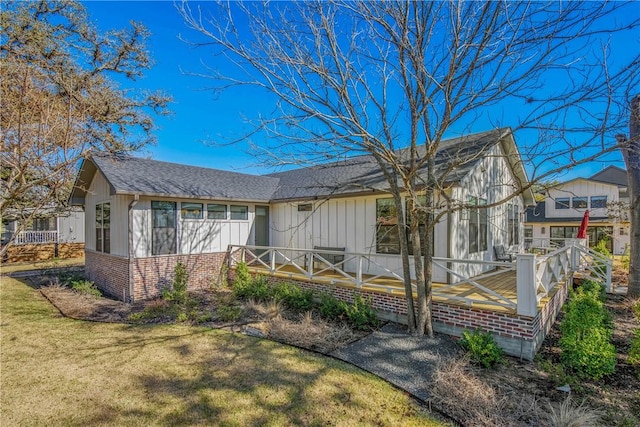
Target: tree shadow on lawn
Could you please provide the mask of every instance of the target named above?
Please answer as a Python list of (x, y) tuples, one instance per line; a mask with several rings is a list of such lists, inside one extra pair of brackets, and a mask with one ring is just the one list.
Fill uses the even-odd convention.
[[(320, 422), (327, 405), (348, 404), (350, 412), (356, 408), (365, 409), (362, 403), (348, 401), (350, 394), (348, 386), (340, 383), (340, 372), (346, 369), (334, 361), (321, 360), (318, 356), (299, 350), (261, 339), (234, 335), (218, 336), (217, 351), (215, 355), (190, 364), (191, 375), (169, 375), (160, 372), (156, 375), (141, 375), (137, 379), (150, 400), (161, 406), (166, 401), (181, 401), (177, 409), (165, 415), (161, 421), (161, 425), (190, 425), (214, 421), (224, 424), (258, 426), (269, 424), (285, 424), (306, 425)], [(173, 349), (176, 353), (176, 363), (182, 363), (181, 358), (185, 353), (194, 354), (184, 345), (177, 345)], [(309, 388), (319, 382), (323, 382), (321, 396)], [(333, 418), (326, 418), (323, 423), (330, 422)], [(329, 374), (332, 369), (335, 373)]]

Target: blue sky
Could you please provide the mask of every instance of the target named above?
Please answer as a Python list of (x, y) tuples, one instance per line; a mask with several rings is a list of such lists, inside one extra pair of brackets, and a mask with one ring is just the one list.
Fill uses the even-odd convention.
[[(171, 1), (133, 1), (127, 2), (99, 1), (83, 1), (92, 22), (102, 30), (124, 28), (132, 19), (142, 23), (152, 32), (147, 46), (156, 65), (146, 72), (144, 77), (135, 83), (136, 87), (164, 90), (174, 98), (174, 103), (169, 106), (173, 115), (157, 118), (157, 144), (148, 148), (146, 153), (154, 159), (249, 173), (267, 173), (272, 171), (257, 164), (257, 159), (246, 153), (246, 143), (226, 147), (212, 146), (204, 141), (220, 141), (242, 136), (249, 129), (244, 117), (253, 117), (259, 113), (269, 112), (273, 107), (273, 101), (247, 89), (223, 93), (215, 93), (207, 89), (209, 84), (206, 79), (188, 74), (206, 71), (202, 64), (203, 57), (210, 65), (211, 59), (206, 57), (207, 52), (202, 49), (196, 49), (179, 39), (180, 34), (191, 40), (198, 36), (188, 29)], [(567, 179), (578, 175), (587, 176), (610, 164), (624, 167), (621, 156), (615, 154), (604, 161), (582, 166), (566, 176)], [(626, 48), (633, 47), (638, 48), (638, 38), (615, 41)], [(488, 129), (472, 129), (476, 131), (483, 131)], [(225, 65), (216, 63), (217, 68)]]

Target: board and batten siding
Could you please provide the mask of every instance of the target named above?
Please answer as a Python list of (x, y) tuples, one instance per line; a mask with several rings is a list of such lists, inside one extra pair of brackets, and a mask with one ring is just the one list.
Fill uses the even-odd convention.
[[(364, 264), (366, 274), (383, 274), (384, 270), (374, 263), (402, 275), (401, 256), (396, 254), (376, 254), (376, 199), (391, 197), (382, 193), (376, 196), (365, 196), (308, 201), (275, 203), (271, 203), (272, 246), (285, 248), (312, 249), (316, 246), (345, 248), (345, 252), (365, 253), (372, 262)], [(446, 257), (447, 228), (445, 221), (436, 225), (435, 236), (436, 256)], [(345, 270), (353, 272), (357, 271), (357, 260), (345, 262)], [(447, 278), (443, 271), (436, 269), (434, 280), (441, 281)], [(312, 204), (312, 211), (297, 212), (300, 204)]]
[(61, 243), (85, 243), (85, 216), (83, 211), (77, 208), (73, 208), (68, 213), (63, 216), (58, 217), (58, 241)]
[[(586, 209), (590, 209), (590, 217), (607, 217), (607, 208), (591, 208), (591, 202), (590, 198), (593, 196), (607, 196), (607, 202), (617, 202), (619, 199), (619, 191), (617, 186), (583, 179), (580, 179), (549, 189), (549, 194), (546, 200), (545, 207), (545, 214), (547, 218), (575, 218), (583, 215)], [(575, 197), (587, 197), (587, 208), (572, 208), (572, 200)], [(569, 208), (565, 209), (556, 209), (556, 200), (559, 198), (569, 198)]]
[(131, 196), (115, 195), (110, 195), (110, 186), (100, 171), (98, 170), (93, 178), (85, 199), (85, 249), (95, 251), (96, 247), (96, 205), (102, 203), (109, 202), (111, 215), (110, 224), (110, 253), (113, 255), (128, 257), (128, 205), (132, 198)]
[[(522, 220), (525, 208), (523, 196), (519, 195), (499, 205), (488, 209), (487, 250), (473, 253), (469, 253), (469, 217), (467, 212), (459, 211), (450, 215), (452, 232), (451, 253), (451, 258), (485, 261), (491, 261), (495, 260), (494, 246), (503, 245), (513, 252), (521, 252), (524, 242), (523, 236), (524, 226)], [(498, 143), (489, 151), (451, 193), (452, 198), (466, 204), (471, 197), (486, 199), (488, 205), (506, 200), (518, 191), (517, 183), (511, 168)], [(518, 227), (519, 244), (510, 246), (508, 240), (508, 204), (517, 205), (519, 210)], [(456, 265), (454, 269), (459, 273), (467, 276), (479, 274), (487, 267), (477, 264), (465, 264), (461, 263)]]
[[(176, 203), (177, 215), (176, 229), (178, 254), (193, 254), (226, 252), (229, 244), (243, 245), (254, 244), (253, 230), (255, 215), (255, 205), (248, 203), (190, 199), (188, 200), (158, 197), (142, 197), (133, 208), (134, 254), (136, 258), (152, 257), (152, 222), (151, 201), (167, 201)], [(235, 205), (248, 206), (248, 220), (214, 219), (207, 219), (206, 206), (208, 204), (227, 204), (227, 218), (230, 218), (229, 205)], [(202, 203), (204, 211), (202, 219), (182, 219), (180, 211), (182, 202), (191, 203)]]

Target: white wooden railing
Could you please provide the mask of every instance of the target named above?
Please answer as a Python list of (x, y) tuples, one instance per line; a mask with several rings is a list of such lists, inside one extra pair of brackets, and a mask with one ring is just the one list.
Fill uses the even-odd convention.
[(35, 244), (55, 243), (58, 242), (58, 231), (21, 231), (14, 236), (14, 245)]
[[(611, 286), (611, 260), (585, 247), (584, 240), (573, 239), (571, 244), (544, 255), (529, 253), (516, 255), (516, 262), (502, 262), (454, 259), (433, 257), (433, 269), (447, 274), (449, 283), (433, 288), (433, 296), (459, 301), (471, 306), (475, 304), (492, 305), (515, 310), (518, 315), (535, 316), (538, 311), (538, 304), (558, 286), (570, 282), (575, 272), (586, 272), (603, 281), (610, 292)], [(327, 281), (331, 284), (348, 284), (359, 288), (363, 286), (388, 292), (399, 289), (397, 284), (386, 285), (380, 279), (388, 278), (403, 282), (401, 267), (395, 270), (383, 265), (391, 256), (382, 254), (358, 253), (321, 249), (301, 249), (243, 245), (229, 245), (229, 267), (235, 267), (241, 260), (249, 266), (266, 270), (270, 274), (281, 274), (291, 278), (302, 275), (310, 281), (324, 274), (322, 281)], [(515, 272), (516, 282), (516, 298), (503, 295), (486, 283), (491, 279), (509, 272)]]

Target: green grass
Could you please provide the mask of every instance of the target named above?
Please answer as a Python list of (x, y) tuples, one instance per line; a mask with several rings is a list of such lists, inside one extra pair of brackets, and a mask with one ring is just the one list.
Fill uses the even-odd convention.
[(225, 425), (230, 426), (261, 425), (442, 425), (419, 411), (405, 395), (379, 379), (338, 361), (272, 342), (207, 328), (178, 325), (141, 325), (105, 324), (72, 320), (62, 317), (37, 291), (14, 279), (3, 277), (0, 287), (0, 369), (0, 425), (64, 425), (74, 426), (97, 425)]
[(15, 263), (8, 263), (4, 262), (0, 263), (0, 273), (4, 274), (32, 270), (43, 270), (65, 267), (72, 267), (84, 266), (84, 257), (78, 258), (49, 260)]

